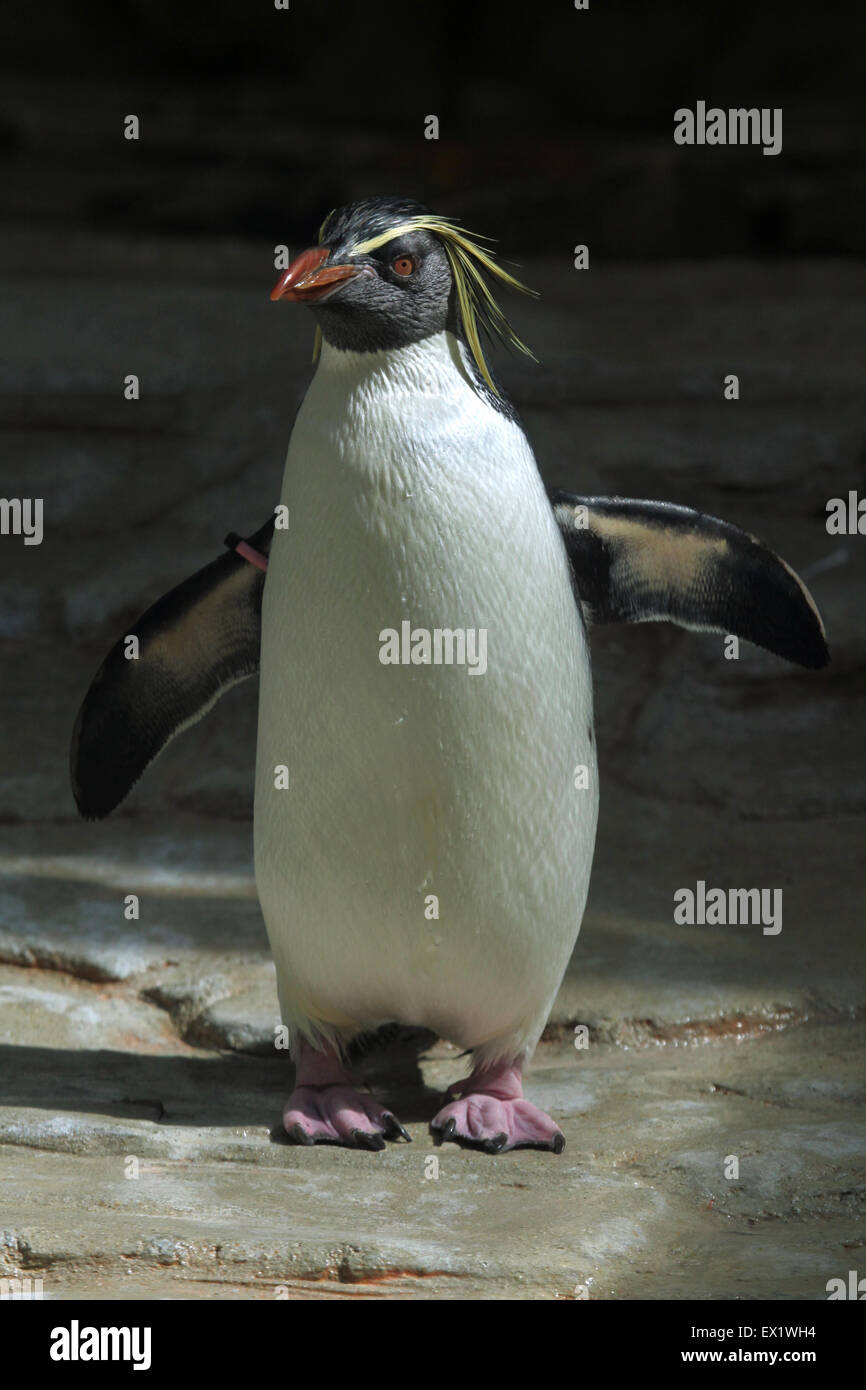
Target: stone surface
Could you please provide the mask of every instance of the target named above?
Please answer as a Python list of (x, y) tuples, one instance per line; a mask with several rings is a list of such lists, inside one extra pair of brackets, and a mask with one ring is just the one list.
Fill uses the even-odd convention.
[[(673, 1050), (542, 1044), (528, 1094), (553, 1109), (568, 1139), (562, 1157), (516, 1151), (490, 1162), (453, 1146), (434, 1147), (418, 1113), (461, 1068), (457, 1058), (421, 1054), (418, 1085), (392, 1084), (383, 1091), (406, 1123), (414, 1142), (379, 1154), (300, 1149), (274, 1140), (266, 1127), (242, 1118), (269, 1099), (275, 1112), (284, 1069), (272, 1061), (194, 1056), (115, 1059), (96, 1076), (83, 1052), (69, 1057), (104, 1095), (112, 1068), (140, 1072), (124, 1111), (99, 1102), (99, 1115), (44, 1116), (46, 1102), (71, 1088), (72, 1074), (55, 1081), (30, 1068), (27, 1108), (13, 1108), (2, 1133), (4, 1192), (0, 1271), (42, 1278), (45, 1297), (116, 1297), (288, 1297), (496, 1298), (822, 1298), (827, 1280), (848, 1269), (850, 1252), (864, 1244), (863, 1027), (815, 1025), (808, 1036), (790, 1030), (764, 1039)], [(724, 1176), (732, 1155), (739, 1160), (739, 1177)], [(163, 1097), (164, 1113), (144, 1111)]]
[[(562, 1157), (519, 1152), (495, 1158), (433, 1145), (425, 1129), (444, 1087), (465, 1069), (453, 1046), (401, 1033), (379, 1042), (359, 1063), (411, 1131), (414, 1144), (380, 1154), (298, 1150), (280, 1141), (279, 1116), (292, 1071), (275, 1042), (275, 979), (253, 884), (251, 823), (256, 681), (234, 688), (208, 718), (170, 746), (114, 816), (97, 826), (77, 821), (67, 779), (68, 738), (78, 704), (108, 645), (161, 593), (219, 552), (225, 531), (259, 526), (275, 500), (286, 440), (309, 369), (310, 325), (267, 300), (273, 271), (266, 247), (139, 244), (125, 279), (118, 245), (80, 244), (81, 274), (45, 280), (39, 247), (14, 246), (20, 277), (3, 288), (0, 333), (16, 347), (0, 400), (5, 494), (45, 497), (44, 545), (0, 544), (0, 749), (0, 1269), (42, 1275), (47, 1297), (275, 1297), (505, 1298), (818, 1298), (866, 1245), (863, 1163), (863, 968), (864, 654), (862, 537), (828, 537), (823, 522), (826, 498), (865, 488), (862, 407), (865, 271), (853, 262), (624, 265), (581, 276), (547, 258), (522, 267), (544, 298), (515, 305), (515, 320), (543, 365), (503, 364), (549, 482), (577, 490), (667, 498), (722, 515), (759, 534), (807, 576), (826, 621), (834, 663), (822, 674), (802, 673), (743, 643), (738, 662), (725, 662), (720, 638), (657, 626), (599, 629), (592, 636), (602, 797), (597, 857), (585, 923), (527, 1089), (562, 1124), (568, 1145)], [(784, 928), (676, 926), (672, 895), (696, 884), (782, 889)], [(740, 373), (741, 401), (722, 401), (722, 376)], [(122, 401), (125, 372), (141, 375), (141, 401)], [(740, 1157), (740, 1179), (724, 1177), (726, 1156)], [(124, 917), (127, 895), (139, 896), (139, 919)], [(125, 1177), (127, 1158), (141, 1159), (139, 1178)], [(582, 1023), (588, 1049), (572, 1046)]]

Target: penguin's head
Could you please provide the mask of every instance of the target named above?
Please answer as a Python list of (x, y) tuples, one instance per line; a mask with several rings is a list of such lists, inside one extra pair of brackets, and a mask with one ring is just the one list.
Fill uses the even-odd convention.
[(485, 360), (479, 331), (501, 338), (532, 356), (511, 328), (494, 299), (482, 270), (523, 291), (527, 288), (507, 272), (460, 227), (413, 200), (379, 197), (360, 201), (332, 211), (321, 226), (317, 245), (296, 256), (271, 292), (271, 299), (309, 304), (315, 315), (318, 330), (327, 342), (338, 349), (365, 352), (403, 347), (449, 328), (465, 340), (490, 388), (496, 390)]
[(271, 298), (310, 304), (326, 341), (339, 348), (366, 351), (405, 346), (444, 329), (448, 319), (452, 280), (448, 258), (441, 241), (428, 230), (413, 227), (413, 220), (427, 213), (421, 204), (411, 201), (379, 198), (358, 202), (332, 212), (322, 225), (318, 245), (295, 258), (272, 291)]

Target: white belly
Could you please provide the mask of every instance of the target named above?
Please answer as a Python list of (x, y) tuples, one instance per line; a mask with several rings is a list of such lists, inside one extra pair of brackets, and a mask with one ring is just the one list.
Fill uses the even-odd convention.
[[(275, 532), (264, 595), (255, 820), (257, 886), (277, 967), (283, 1018), (300, 1032), (347, 1035), (392, 1020), (429, 1027), (463, 1046), (517, 1054), (537, 1042), (577, 934), (588, 888), (597, 810), (589, 658), (562, 543), (530, 451), (517, 427), (478, 399), (455, 363), (455, 341), (443, 335), (397, 353), (339, 354), (328, 348), (295, 424), (280, 499), (290, 510), (290, 530)], [(406, 621), (415, 629), (486, 629), (487, 670), (473, 675), (466, 665), (382, 665), (380, 633)], [(577, 765), (589, 768), (589, 789), (575, 787)], [(275, 767), (288, 768), (289, 789), (275, 787)]]

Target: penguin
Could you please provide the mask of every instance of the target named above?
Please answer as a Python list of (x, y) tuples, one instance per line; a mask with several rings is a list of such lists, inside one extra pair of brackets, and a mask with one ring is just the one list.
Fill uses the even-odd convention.
[(378, 1150), (409, 1136), (394, 1113), (362, 1089), (346, 1063), (349, 1044), (388, 1023), (425, 1027), (472, 1055), (469, 1075), (451, 1087), (431, 1125), (434, 1135), (493, 1153), (527, 1146), (561, 1153), (565, 1140), (558, 1123), (523, 1095), (523, 1076), (549, 1015), (578, 936), (589, 886), (599, 808), (588, 624), (670, 621), (689, 628), (736, 634), (804, 667), (819, 669), (829, 658), (821, 616), (798, 575), (754, 537), (717, 518), (662, 502), (547, 492), (521, 422), (488, 363), (489, 344), (498, 339), (528, 354), (494, 298), (494, 282), (524, 290), (479, 238), (413, 200), (373, 197), (329, 213), (315, 245), (295, 258), (271, 292), (274, 302), (307, 305), (316, 321), (315, 371), (291, 432), (278, 508), (258, 531), (243, 540), (231, 532), (221, 555), (155, 603), (138, 621), (139, 658), (126, 661), (123, 638), (111, 650), (84, 698), (71, 739), (72, 786), (81, 815), (99, 819), (115, 808), (167, 742), (209, 710), (226, 688), (260, 672), (254, 816), (255, 876), (297, 1077), (282, 1118), (290, 1140)]

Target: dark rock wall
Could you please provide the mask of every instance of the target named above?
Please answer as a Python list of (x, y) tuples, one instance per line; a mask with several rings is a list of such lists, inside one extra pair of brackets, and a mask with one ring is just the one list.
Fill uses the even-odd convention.
[[(866, 46), (866, 12), (848, 3), (739, 6), (594, 2), (582, 13), (566, 0), (541, 5), (445, 2), (406, 9), (374, 0), (291, 0), (287, 11), (221, 0), (205, 10), (149, 0), (71, 5), (8, 6), (0, 23), (0, 216), (12, 226), (50, 231), (60, 249), (69, 230), (307, 241), (325, 208), (372, 191), (406, 191), (460, 215), (516, 252), (556, 251), (581, 239), (605, 257), (860, 252), (866, 244), (862, 55)], [(672, 142), (673, 110), (701, 99), (711, 104), (784, 108), (784, 155), (764, 158), (757, 149), (678, 149)], [(133, 150), (121, 138), (121, 116), (139, 114), (144, 136)], [(423, 139), (423, 119), (434, 112), (441, 120), (439, 141)]]

